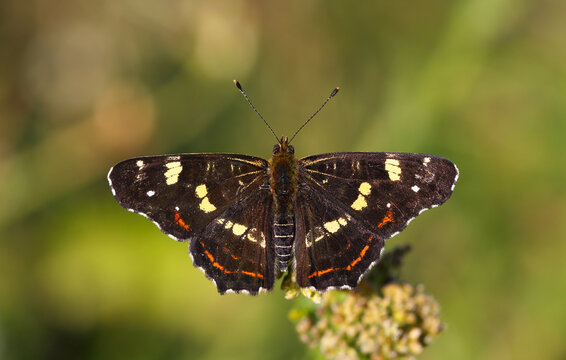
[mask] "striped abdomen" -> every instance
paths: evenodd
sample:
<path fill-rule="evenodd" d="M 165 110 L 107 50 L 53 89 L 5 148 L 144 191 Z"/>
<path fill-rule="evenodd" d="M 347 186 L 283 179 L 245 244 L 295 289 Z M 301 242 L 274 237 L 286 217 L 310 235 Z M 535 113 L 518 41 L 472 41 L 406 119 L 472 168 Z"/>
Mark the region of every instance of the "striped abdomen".
<path fill-rule="evenodd" d="M 285 272 L 292 257 L 292 251 L 295 234 L 294 218 L 289 216 L 282 216 L 274 220 L 274 234 L 275 258 L 277 269 L 281 272 Z"/>

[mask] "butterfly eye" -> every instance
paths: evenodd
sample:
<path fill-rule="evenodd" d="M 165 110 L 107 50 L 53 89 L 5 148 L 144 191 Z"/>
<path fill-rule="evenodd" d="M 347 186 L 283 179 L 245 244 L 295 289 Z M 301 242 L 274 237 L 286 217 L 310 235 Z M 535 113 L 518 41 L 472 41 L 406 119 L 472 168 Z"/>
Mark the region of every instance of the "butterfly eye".
<path fill-rule="evenodd" d="M 288 149 L 289 153 L 294 154 L 294 147 L 293 146 L 289 146 Z"/>
<path fill-rule="evenodd" d="M 274 144 L 273 150 L 273 154 L 277 154 L 277 153 L 281 152 L 281 148 L 280 145 L 276 144 L 275 146 Z"/>

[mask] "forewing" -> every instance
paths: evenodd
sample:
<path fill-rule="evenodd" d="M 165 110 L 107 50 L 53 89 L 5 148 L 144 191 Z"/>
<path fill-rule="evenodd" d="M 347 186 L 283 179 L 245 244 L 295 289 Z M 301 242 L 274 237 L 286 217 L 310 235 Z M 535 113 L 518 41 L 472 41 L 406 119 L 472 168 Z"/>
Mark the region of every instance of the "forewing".
<path fill-rule="evenodd" d="M 438 206 L 445 202 L 451 195 L 458 177 L 458 170 L 455 164 L 444 158 L 432 155 L 404 153 L 335 153 L 312 156 L 300 160 L 300 172 L 299 181 L 322 193 L 345 209 L 355 218 L 385 239 L 393 236 L 405 228 L 411 220 L 425 210 Z"/>
<path fill-rule="evenodd" d="M 185 241 L 198 234 L 214 219 L 237 200 L 249 196 L 258 190 L 260 185 L 268 181 L 266 173 L 267 162 L 262 159 L 248 156 L 231 154 L 183 154 L 177 155 L 133 158 L 119 163 L 109 171 L 108 180 L 113 193 L 119 203 L 125 208 L 149 218 L 165 233 L 176 240 Z"/>

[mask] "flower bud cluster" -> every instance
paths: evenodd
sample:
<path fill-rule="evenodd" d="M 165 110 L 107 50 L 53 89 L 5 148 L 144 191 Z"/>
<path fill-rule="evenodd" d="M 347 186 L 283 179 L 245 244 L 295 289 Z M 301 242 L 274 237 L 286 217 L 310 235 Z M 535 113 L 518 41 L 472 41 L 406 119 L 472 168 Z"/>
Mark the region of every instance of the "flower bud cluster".
<path fill-rule="evenodd" d="M 296 328 L 302 341 L 313 348 L 318 348 L 323 355 L 330 359 L 369 359 L 373 360 L 401 358 L 412 359 L 422 351 L 443 328 L 439 316 L 440 306 L 433 297 L 425 293 L 422 285 L 415 286 L 406 283 L 392 282 L 383 286 L 378 293 L 363 294 L 359 291 L 329 291 L 322 294 L 320 305 L 310 311 L 295 313 L 297 321 Z"/>

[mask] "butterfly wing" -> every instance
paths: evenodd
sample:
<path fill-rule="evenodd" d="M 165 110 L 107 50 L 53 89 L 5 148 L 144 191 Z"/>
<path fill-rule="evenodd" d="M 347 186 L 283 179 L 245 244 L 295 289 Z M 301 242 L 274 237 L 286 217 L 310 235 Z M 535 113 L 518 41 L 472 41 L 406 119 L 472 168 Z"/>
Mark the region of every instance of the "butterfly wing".
<path fill-rule="evenodd" d="M 295 253 L 298 283 L 302 287 L 311 286 L 321 291 L 330 287 L 354 286 L 378 259 L 384 244 L 383 240 L 393 236 L 404 229 L 412 219 L 424 211 L 441 204 L 450 197 L 458 177 L 458 168 L 447 159 L 431 155 L 399 153 L 333 153 L 307 157 L 299 161 L 299 191 L 296 208 L 297 238 Z"/>
<path fill-rule="evenodd" d="M 266 161 L 255 157 L 231 154 L 183 154 L 177 155 L 134 158 L 121 162 L 112 168 L 108 175 L 109 184 L 116 199 L 124 208 L 142 215 L 154 222 L 163 232 L 178 241 L 191 241 L 190 250 L 195 265 L 203 270 L 208 277 L 214 280 L 220 292 L 247 290 L 255 294 L 261 288 L 271 288 L 273 284 L 273 262 L 265 244 L 271 244 L 271 229 L 268 225 L 271 218 L 271 197 L 269 192 Z M 264 217 L 256 217 L 261 213 Z"/>

